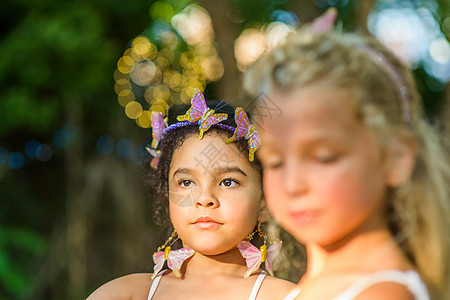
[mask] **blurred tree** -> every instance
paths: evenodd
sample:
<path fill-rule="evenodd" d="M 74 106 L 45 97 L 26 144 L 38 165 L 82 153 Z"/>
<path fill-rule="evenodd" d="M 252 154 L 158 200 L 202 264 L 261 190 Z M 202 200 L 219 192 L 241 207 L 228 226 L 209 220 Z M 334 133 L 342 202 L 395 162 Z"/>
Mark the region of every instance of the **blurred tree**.
<path fill-rule="evenodd" d="M 63 152 L 55 148 L 54 158 L 42 169 L 36 165 L 40 163 L 35 160 L 25 167 L 31 176 L 8 174 L 14 171 L 2 165 L 3 177 L 0 187 L 2 212 L 10 211 L 0 222 L 1 241 L 0 246 L 0 298 L 67 299 L 78 299 L 85 296 L 89 274 L 96 273 L 88 270 L 89 241 L 98 237 L 88 235 L 89 226 L 96 226 L 101 210 L 95 215 L 88 214 L 89 205 L 98 205 L 100 198 L 111 195 L 101 193 L 108 185 L 116 191 L 111 198 L 114 202 L 105 204 L 118 207 L 113 213 L 118 224 L 117 234 L 122 242 L 130 236 L 129 231 L 145 225 L 146 214 L 142 187 L 136 183 L 136 170 L 123 161 L 112 161 L 95 155 L 95 136 L 105 132 L 115 132 L 118 136 L 127 134 L 127 122 L 116 122 L 122 118 L 113 100 L 112 75 L 119 51 L 135 33 L 145 28 L 148 22 L 148 1 L 135 1 L 128 3 L 105 0 L 94 3 L 90 1 L 65 1 L 56 3 L 52 1 L 43 0 L 39 1 L 8 1 L 2 3 L 1 22 L 5 30 L 0 40 L 0 84 L 2 92 L 0 96 L 0 134 L 2 138 L 2 146 L 13 151 L 23 151 L 24 144 L 31 137 L 51 143 L 53 131 L 64 126 L 70 134 L 70 142 Z M 125 252 L 127 259 L 136 247 L 131 241 L 113 247 L 113 260 Z M 36 192 L 22 195 L 10 189 L 22 190 L 26 186 Z M 27 259 L 21 259 L 26 253 L 28 257 L 47 262 L 41 266 Z M 32 210 L 40 211 L 39 215 L 32 219 L 23 218 Z M 114 167 L 116 176 L 108 176 L 110 167 Z M 37 184 L 49 186 L 38 191 Z"/>
<path fill-rule="evenodd" d="M 339 27 L 366 32 L 367 17 L 375 6 L 386 1 L 304 0 L 297 1 L 275 0 L 232 0 L 219 2 L 199 1 L 210 14 L 215 33 L 208 51 L 220 57 L 216 60 L 200 59 L 189 56 L 202 49 L 178 28 L 173 18 L 195 1 L 163 0 L 159 1 L 69 0 L 55 2 L 50 0 L 5 0 L 0 11 L 0 27 L 3 31 L 0 38 L 0 145 L 10 152 L 24 152 L 24 145 L 32 138 L 52 146 L 53 158 L 45 163 L 25 154 L 25 167 L 15 171 L 2 161 L 2 148 L 0 154 L 0 299 L 79 299 L 107 280 L 129 272 L 148 271 L 151 264 L 151 252 L 158 242 L 146 201 L 145 190 L 138 178 L 138 168 L 127 159 L 98 152 L 96 143 L 99 135 L 110 134 L 116 139 L 127 137 L 140 145 L 148 131 L 137 129 L 135 121 L 126 117 L 114 94 L 113 74 L 119 60 L 136 36 L 143 35 L 160 48 L 173 49 L 173 61 L 169 67 L 180 67 L 182 56 L 199 65 L 177 72 L 198 84 L 208 84 L 207 95 L 243 105 L 240 89 L 242 73 L 236 64 L 235 42 L 246 29 L 253 28 L 253 32 L 266 33 L 270 24 L 277 22 L 295 27 L 311 20 L 333 4 L 339 9 Z M 448 120 L 450 88 L 429 88 L 435 80 L 420 64 L 415 72 L 430 118 L 441 116 L 442 123 Z M 445 0 L 397 0 L 412 4 L 416 10 L 426 4 L 437 7 L 436 18 L 445 37 L 450 41 L 450 4 Z M 223 78 L 207 79 L 192 76 L 194 68 L 203 76 L 210 66 L 216 71 L 220 64 L 209 65 L 221 59 L 224 66 Z M 68 146 L 58 147 L 53 140 L 55 131 L 62 128 L 68 132 Z M 142 87 L 132 86 L 137 96 L 145 91 Z M 196 23 L 186 13 L 188 24 Z M 178 44 L 169 47 L 175 35 Z M 295 274 L 288 274 L 295 281 Z"/>

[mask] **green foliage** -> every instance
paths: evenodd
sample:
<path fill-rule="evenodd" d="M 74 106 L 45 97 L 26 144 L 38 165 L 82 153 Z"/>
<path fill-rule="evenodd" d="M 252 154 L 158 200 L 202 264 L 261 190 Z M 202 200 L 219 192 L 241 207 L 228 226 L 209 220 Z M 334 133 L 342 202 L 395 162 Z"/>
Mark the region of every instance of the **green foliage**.
<path fill-rule="evenodd" d="M 5 292 L 0 292 L 0 297 L 7 299 L 16 298 L 20 298 L 31 284 L 35 276 L 34 262 L 43 258 L 46 252 L 46 241 L 41 236 L 29 229 L 11 228 L 0 227 L 0 290 Z"/>
<path fill-rule="evenodd" d="M 95 95 L 97 90 L 106 88 L 110 83 L 108 73 L 111 74 L 111 64 L 114 60 L 114 46 L 107 40 L 103 39 L 104 31 L 101 19 L 96 10 L 88 5 L 82 5 L 74 2 L 61 4 L 58 9 L 44 10 L 38 9 L 27 15 L 0 44 L 0 48 L 5 55 L 0 55 L 0 70 L 1 88 L 3 92 L 0 96 L 0 134 L 20 128 L 32 131 L 46 131 L 59 125 L 61 121 L 61 110 L 66 102 L 71 101 L 88 100 L 81 95 Z"/>
<path fill-rule="evenodd" d="M 120 109 L 114 94 L 113 72 L 118 58 L 129 40 L 143 30 L 149 23 L 148 9 L 152 4 L 146 0 L 123 1 L 107 0 L 63 0 L 59 1 L 45 0 L 4 0 L 0 12 L 0 25 L 3 31 L 0 40 L 0 146 L 7 148 L 9 152 L 24 151 L 23 146 L 28 139 L 36 139 L 41 142 L 51 144 L 53 132 L 64 124 L 69 106 L 82 106 L 82 124 L 73 124 L 84 129 L 83 138 L 94 135 L 99 131 L 106 134 Z M 50 251 L 49 237 L 58 224 L 64 223 L 65 205 L 65 182 L 61 150 L 55 149 L 53 158 L 45 164 L 28 157 L 24 170 L 11 170 L 7 163 L 0 167 L 0 299 L 18 299 L 30 297 L 34 299 L 49 299 L 49 294 L 64 295 L 67 283 L 63 275 L 59 286 L 48 280 L 48 266 L 52 260 L 65 260 L 61 257 L 49 257 Z"/>

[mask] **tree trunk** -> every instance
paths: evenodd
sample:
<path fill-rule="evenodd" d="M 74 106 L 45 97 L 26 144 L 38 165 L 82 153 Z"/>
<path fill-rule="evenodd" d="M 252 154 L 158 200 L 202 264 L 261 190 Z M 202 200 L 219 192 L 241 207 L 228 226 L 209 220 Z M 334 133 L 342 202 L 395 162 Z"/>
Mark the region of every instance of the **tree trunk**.
<path fill-rule="evenodd" d="M 237 68 L 234 53 L 234 40 L 238 37 L 239 31 L 238 25 L 234 23 L 227 17 L 227 13 L 230 9 L 231 1 L 229 0 L 220 1 L 202 0 L 199 2 L 209 13 L 213 22 L 213 26 L 218 47 L 218 51 L 224 65 L 224 73 L 222 79 L 216 83 L 216 95 L 218 99 L 222 99 L 234 105 L 241 105 L 240 95 L 241 87 L 242 75 Z"/>
<path fill-rule="evenodd" d="M 87 277 L 86 266 L 86 200 L 83 196 L 84 176 L 84 161 L 82 147 L 82 137 L 83 133 L 82 122 L 82 101 L 72 101 L 67 104 L 66 113 L 66 119 L 76 124 L 77 128 L 71 133 L 73 137 L 65 152 L 66 186 L 66 201 L 67 223 L 66 231 L 67 255 L 67 270 L 68 274 L 67 295 L 67 299 L 81 299 L 84 295 Z"/>
<path fill-rule="evenodd" d="M 372 10 L 375 4 L 375 0 L 367 0 L 363 1 L 357 1 L 356 18 L 355 16 L 357 26 L 357 30 L 362 34 L 366 34 L 369 35 L 370 33 L 367 27 L 367 21 L 368 17 Z"/>
<path fill-rule="evenodd" d="M 448 82 L 445 89 L 444 94 L 443 106 L 441 111 L 441 115 L 439 117 L 441 123 L 442 121 L 442 133 L 444 142 L 444 146 L 445 146 L 447 151 L 450 153 L 450 103 L 450 82 Z"/>

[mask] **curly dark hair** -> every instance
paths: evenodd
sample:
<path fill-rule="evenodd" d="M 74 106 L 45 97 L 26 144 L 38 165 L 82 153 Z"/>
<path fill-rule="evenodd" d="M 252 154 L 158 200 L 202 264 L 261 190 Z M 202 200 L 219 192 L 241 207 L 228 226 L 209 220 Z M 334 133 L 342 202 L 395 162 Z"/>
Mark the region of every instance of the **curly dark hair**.
<path fill-rule="evenodd" d="M 160 142 L 161 155 L 159 159 L 158 167 L 156 170 L 149 167 L 149 163 L 145 164 L 145 171 L 148 185 L 149 185 L 154 211 L 153 217 L 156 224 L 164 228 L 171 229 L 172 226 L 169 217 L 169 209 L 168 176 L 169 170 L 175 150 L 181 147 L 186 139 L 193 135 L 199 135 L 199 127 L 197 123 L 193 123 L 188 125 L 175 128 L 167 132 L 162 138 Z M 216 113 L 227 113 L 229 118 L 220 124 L 236 127 L 234 120 L 234 107 L 222 101 L 208 101 L 208 106 L 214 109 Z M 176 123 L 176 116 L 180 115 L 186 112 L 188 108 L 186 105 L 174 106 L 169 113 L 168 119 L 170 124 Z M 223 127 L 213 125 L 205 134 L 217 133 L 229 138 L 233 135 L 233 131 Z M 249 153 L 247 140 L 242 139 L 234 142 L 234 143 L 242 154 L 247 158 Z M 262 167 L 256 155 L 254 161 L 249 163 L 261 174 L 262 181 Z"/>

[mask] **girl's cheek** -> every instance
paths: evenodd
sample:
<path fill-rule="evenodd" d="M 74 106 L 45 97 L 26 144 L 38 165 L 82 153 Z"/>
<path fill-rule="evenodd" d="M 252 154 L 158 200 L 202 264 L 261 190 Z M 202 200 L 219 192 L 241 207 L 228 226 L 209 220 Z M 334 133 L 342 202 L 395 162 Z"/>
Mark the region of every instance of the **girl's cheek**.
<path fill-rule="evenodd" d="M 322 177 L 318 182 L 318 187 L 315 188 L 320 191 L 321 197 L 320 197 L 324 204 L 339 206 L 347 204 L 353 201 L 357 192 L 359 187 L 358 183 L 359 179 L 349 170 L 339 170 L 336 172 L 332 172 Z"/>
<path fill-rule="evenodd" d="M 281 177 L 281 174 L 277 174 L 277 172 L 271 171 L 264 171 L 264 176 L 263 181 L 265 196 L 266 201 L 269 208 L 272 212 L 277 209 L 281 203 L 283 194 L 284 194 Z"/>

